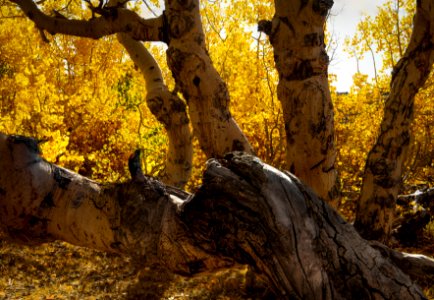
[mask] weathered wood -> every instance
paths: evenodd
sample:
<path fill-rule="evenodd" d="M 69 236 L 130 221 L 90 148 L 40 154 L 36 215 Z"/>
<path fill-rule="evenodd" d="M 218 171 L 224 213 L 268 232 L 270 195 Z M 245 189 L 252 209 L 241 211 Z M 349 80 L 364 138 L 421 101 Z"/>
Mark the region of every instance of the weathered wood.
<path fill-rule="evenodd" d="M 432 283 L 434 279 L 434 259 L 428 257 L 423 255 L 417 254 L 413 254 L 401 252 L 391 249 L 384 245 L 376 241 L 371 241 L 370 243 L 373 248 L 379 250 L 383 256 L 388 258 L 402 270 L 407 274 L 410 275 L 413 280 L 417 280 L 421 282 L 430 282 L 428 288 L 431 288 Z"/>
<path fill-rule="evenodd" d="M 424 299 L 421 290 L 398 268 L 360 237 L 352 226 L 344 221 L 331 207 L 321 200 L 292 175 L 281 172 L 261 162 L 258 158 L 240 153 L 232 153 L 220 160 L 211 159 L 204 174 L 203 184 L 194 196 L 172 187 L 168 188 L 152 179 L 142 181 L 136 180 L 120 184 L 100 184 L 49 163 L 40 158 L 36 141 L 25 137 L 0 135 L 0 211 L 1 225 L 12 239 L 17 239 L 24 243 L 49 241 L 59 239 L 75 244 L 102 250 L 132 255 L 146 264 L 159 265 L 171 272 L 187 275 L 211 271 L 237 263 L 250 265 L 257 272 L 265 275 L 278 298 L 303 299 Z"/>

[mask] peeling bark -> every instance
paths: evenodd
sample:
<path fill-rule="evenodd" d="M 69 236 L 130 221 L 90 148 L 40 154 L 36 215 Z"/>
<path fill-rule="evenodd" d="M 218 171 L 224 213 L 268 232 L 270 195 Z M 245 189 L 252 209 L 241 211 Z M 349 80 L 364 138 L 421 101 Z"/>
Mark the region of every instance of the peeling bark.
<path fill-rule="evenodd" d="M 374 240 L 387 241 L 391 232 L 394 216 L 396 200 L 401 182 L 402 166 L 410 141 L 410 126 L 413 116 L 414 97 L 427 79 L 434 61 L 434 8 L 431 1 L 427 0 L 417 1 L 413 32 L 405 54 L 394 68 L 392 74 L 391 91 L 386 101 L 383 118 L 380 128 L 380 133 L 375 144 L 369 153 L 366 164 L 361 194 L 358 206 L 355 226 L 365 238 Z"/>
<path fill-rule="evenodd" d="M 190 117 L 192 122 L 194 132 L 197 136 L 202 149 L 208 157 L 222 157 L 226 152 L 238 150 L 253 153 L 251 146 L 233 118 L 229 110 L 230 97 L 226 85 L 214 67 L 205 46 L 205 38 L 200 17 L 198 0 L 174 0 L 165 2 L 167 21 L 169 25 L 169 40 L 167 54 L 168 65 L 172 72 L 174 78 L 188 104 Z"/>
<path fill-rule="evenodd" d="M 357 234 L 356 230 L 292 175 L 283 173 L 263 163 L 259 159 L 239 152 L 228 154 L 224 159 L 208 161 L 201 188 L 194 196 L 171 187 L 167 187 L 152 179 L 143 182 L 133 181 L 120 184 L 100 184 L 49 163 L 40 158 L 36 140 L 24 137 L 0 135 L 0 208 L 1 226 L 14 239 L 27 243 L 61 239 L 78 245 L 135 256 L 146 264 L 157 264 L 171 272 L 188 275 L 211 271 L 237 263 L 251 265 L 254 271 L 265 275 L 277 298 L 298 299 L 424 299 L 422 292 L 401 270 Z"/>
<path fill-rule="evenodd" d="M 324 36 L 324 28 L 327 14 L 334 1 L 324 0 L 275 0 L 275 14 L 272 21 L 260 21 L 257 29 L 269 35 L 270 42 L 273 46 L 276 68 L 279 74 L 279 81 L 277 89 L 278 97 L 282 105 L 284 115 L 287 145 L 287 158 L 289 169 L 321 197 L 330 203 L 337 199 L 338 194 L 337 185 L 337 174 L 334 167 L 336 155 L 334 132 L 333 109 L 328 83 L 328 70 L 329 59 L 325 49 Z"/>

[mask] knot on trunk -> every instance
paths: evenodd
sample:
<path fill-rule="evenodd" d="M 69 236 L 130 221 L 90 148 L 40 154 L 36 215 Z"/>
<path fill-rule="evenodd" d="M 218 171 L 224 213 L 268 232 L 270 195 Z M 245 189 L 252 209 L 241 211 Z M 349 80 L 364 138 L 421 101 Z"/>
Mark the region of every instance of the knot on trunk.
<path fill-rule="evenodd" d="M 261 20 L 258 22 L 258 26 L 257 29 L 259 32 L 263 32 L 268 35 L 272 34 L 271 33 L 272 27 L 272 22 L 268 20 Z"/>

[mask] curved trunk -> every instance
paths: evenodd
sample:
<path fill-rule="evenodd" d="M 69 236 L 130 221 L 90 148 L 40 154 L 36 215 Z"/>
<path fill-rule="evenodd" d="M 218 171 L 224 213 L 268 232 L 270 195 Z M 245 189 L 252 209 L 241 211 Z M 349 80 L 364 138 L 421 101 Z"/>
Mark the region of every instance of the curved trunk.
<path fill-rule="evenodd" d="M 205 38 L 200 17 L 198 0 L 174 1 L 165 1 L 166 14 L 169 30 L 169 38 L 167 54 L 168 63 L 176 82 L 187 102 L 190 116 L 194 131 L 198 138 L 201 147 L 207 157 L 222 157 L 226 152 L 237 150 L 253 153 L 251 146 L 231 115 L 229 108 L 230 97 L 226 85 L 214 67 L 205 46 Z"/>
<path fill-rule="evenodd" d="M 410 126 L 413 116 L 414 97 L 427 79 L 434 61 L 434 8 L 431 1 L 427 0 L 417 1 L 416 12 L 413 31 L 408 48 L 392 72 L 391 90 L 385 104 L 384 114 L 380 129 L 380 133 L 375 144 L 368 155 L 365 170 L 362 189 L 357 211 L 355 226 L 365 238 L 383 241 L 387 241 L 391 231 L 394 215 L 396 200 L 401 183 L 402 170 L 403 164 L 410 141 Z"/>
<path fill-rule="evenodd" d="M 325 49 L 324 36 L 324 30 L 327 13 L 334 2 L 330 0 L 324 1 L 317 0 L 303 1 L 275 0 L 276 11 L 272 21 L 260 21 L 259 30 L 268 34 L 273 47 L 276 66 L 279 73 L 279 82 L 277 90 L 278 97 L 281 102 L 284 115 L 287 144 L 287 158 L 289 169 L 321 197 L 329 202 L 333 202 L 337 197 L 337 174 L 334 167 L 336 155 L 334 132 L 333 109 L 328 82 L 328 70 L 329 59 Z"/>
<path fill-rule="evenodd" d="M 189 126 L 189 119 L 186 110 L 186 105 L 177 95 L 170 92 L 165 84 L 159 65 L 141 42 L 135 40 L 126 34 L 121 33 L 117 35 L 119 41 L 125 48 L 134 62 L 139 68 L 145 79 L 147 92 L 146 99 L 148 107 L 154 115 L 164 126 L 167 132 L 169 140 L 165 171 L 162 177 L 165 183 L 182 188 L 186 183 L 190 177 L 192 165 L 192 138 Z"/>
<path fill-rule="evenodd" d="M 132 255 L 149 265 L 157 264 L 172 272 L 188 275 L 209 271 L 239 263 L 251 265 L 253 270 L 266 276 L 277 298 L 298 299 L 424 299 L 422 292 L 405 274 L 358 235 L 354 228 L 290 174 L 283 173 L 263 163 L 257 158 L 240 153 L 229 154 L 221 161 L 213 159 L 208 162 L 201 187 L 194 196 L 173 188 L 167 187 L 152 179 L 139 180 L 136 175 L 132 181 L 120 184 L 100 184 L 49 163 L 39 157 L 37 141 L 25 137 L 0 135 L 0 211 L 1 225 L 13 239 L 28 243 L 61 239 L 72 243 L 102 250 Z M 380 247 L 397 262 L 406 258 L 394 255 Z M 432 270 L 432 261 L 428 261 L 428 270 Z"/>

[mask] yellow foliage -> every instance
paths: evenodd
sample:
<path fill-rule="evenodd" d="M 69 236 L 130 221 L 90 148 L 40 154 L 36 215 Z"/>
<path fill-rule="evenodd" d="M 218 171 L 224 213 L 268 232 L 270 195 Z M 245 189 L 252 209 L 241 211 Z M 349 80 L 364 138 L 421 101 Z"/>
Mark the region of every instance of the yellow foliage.
<path fill-rule="evenodd" d="M 149 112 L 144 101 L 146 93 L 144 82 L 125 52 L 112 35 L 97 41 L 61 35 L 49 36 L 50 44 L 44 43 L 32 22 L 24 18 L 1 19 L 0 28 L 1 95 L 0 108 L 1 116 L 0 131 L 34 136 L 40 139 L 44 158 L 95 179 L 114 181 L 129 178 L 126 165 L 129 156 L 137 147 L 143 150 L 143 169 L 148 174 L 156 176 L 163 170 L 167 143 L 167 138 L 162 127 Z M 248 4 L 244 1 L 203 2 L 202 13 L 209 52 L 217 69 L 228 85 L 232 100 L 231 111 L 261 158 L 278 167 L 284 167 L 284 133 L 281 110 L 276 95 L 277 74 L 274 68 L 273 53 L 266 36 L 257 34 L 255 28 L 258 20 L 272 17 L 273 11 L 272 1 L 264 1 L 256 5 Z M 45 1 L 42 8 L 48 13 L 55 9 L 65 15 L 80 18 L 90 18 L 89 12 L 73 2 L 65 10 L 63 1 Z M 196 140 L 193 177 L 188 186 L 192 189 L 199 184 L 205 158 Z M 175 87 L 165 60 L 164 47 L 150 46 L 151 51 L 159 62 L 169 88 Z"/>
<path fill-rule="evenodd" d="M 46 159 L 96 179 L 114 181 L 128 179 L 127 158 L 137 147 L 143 150 L 143 168 L 147 174 L 157 176 L 163 169 L 168 141 L 163 128 L 150 113 L 144 100 L 146 92 L 142 77 L 128 57 L 125 51 L 112 35 L 97 41 L 60 35 L 48 36 L 50 43 L 44 43 L 32 22 L 24 18 L 2 18 L 0 22 L 0 132 L 37 136 L 41 141 L 41 148 Z M 285 135 L 280 104 L 276 95 L 278 75 L 274 67 L 273 52 L 265 35 L 256 31 L 257 21 L 271 18 L 274 12 L 272 0 L 253 3 L 226 1 L 202 1 L 201 10 L 207 46 L 215 66 L 227 84 L 231 97 L 231 111 L 260 158 L 276 167 L 285 168 Z M 337 166 L 345 191 L 354 196 L 358 193 L 367 152 L 375 141 L 390 78 L 386 71 L 396 60 L 400 49 L 408 43 L 414 1 L 402 1 L 398 15 L 391 0 L 381 8 L 379 17 L 365 19 L 359 26 L 359 33 L 347 45 L 352 53 L 360 56 L 371 49 L 384 54 L 385 66 L 375 83 L 368 80 L 366 75 L 355 74 L 353 87 L 348 95 L 337 95 L 333 86 L 334 76 L 330 74 L 331 90 L 335 105 L 336 138 L 339 151 Z M 414 142 L 411 148 L 406 175 L 407 183 L 422 184 L 434 179 L 433 164 L 434 146 L 431 141 L 434 109 L 431 99 L 432 89 L 428 87 L 418 95 L 415 109 Z M 43 8 L 47 13 L 55 9 L 70 17 L 90 18 L 90 12 L 82 7 L 78 1 L 72 1 L 66 9 L 64 1 L 44 1 Z M 165 47 L 147 44 L 162 68 L 163 75 L 170 89 L 175 87 L 165 59 Z M 188 186 L 192 189 L 200 184 L 200 176 L 206 159 L 195 140 L 195 149 L 193 177 Z M 19 12 L 9 7 L 1 6 L 2 16 L 15 15 Z M 380 21 L 389 26 L 390 37 L 383 34 Z M 397 27 L 392 21 L 400 16 L 399 30 L 402 34 L 398 42 Z M 432 86 L 432 76 L 427 87 Z M 158 7 L 158 0 L 152 3 Z"/>
<path fill-rule="evenodd" d="M 348 198 L 353 199 L 358 196 L 360 189 L 361 182 L 365 161 L 369 150 L 375 142 L 377 130 L 381 121 L 383 110 L 385 95 L 380 92 L 374 84 L 368 82 L 367 75 L 358 73 L 353 76 L 354 83 L 348 95 L 342 95 L 332 94 L 335 107 L 335 130 L 338 148 L 337 167 L 342 182 L 343 202 Z"/>
<path fill-rule="evenodd" d="M 166 141 L 161 127 L 148 110 L 144 101 L 145 92 L 143 80 L 132 64 L 126 57 L 125 51 L 113 36 L 103 38 L 98 41 L 58 35 L 50 37 L 50 44 L 42 42 L 40 35 L 32 23 L 24 18 L 1 19 L 0 26 L 0 41 L 8 41 L 0 43 L 0 120 L 0 132 L 34 136 L 41 140 L 40 146 L 46 159 L 96 179 L 113 181 L 124 180 L 129 177 L 126 166 L 129 155 L 137 148 L 147 149 L 145 161 L 164 161 Z M 159 170 L 154 167 L 146 170 L 153 175 L 158 175 Z"/>
<path fill-rule="evenodd" d="M 336 99 L 337 130 L 340 150 L 339 160 L 342 162 L 339 166 L 344 183 L 344 191 L 360 184 L 355 177 L 360 177 L 367 152 L 371 147 L 382 113 L 383 102 L 389 93 L 391 77 L 390 72 L 404 53 L 410 39 L 412 27 L 412 21 L 415 9 L 415 1 L 407 0 L 403 1 L 387 0 L 379 9 L 378 15 L 373 18 L 366 16 L 358 25 L 358 30 L 355 36 L 346 41 L 347 52 L 359 59 L 367 53 L 380 55 L 383 63 L 382 69 L 378 71 L 378 82 L 369 82 L 366 75 L 355 74 L 353 87 L 348 96 L 340 97 Z M 412 139 L 403 175 L 404 187 L 413 189 L 427 186 L 433 182 L 434 176 L 433 162 L 434 152 L 434 144 L 432 140 L 432 129 L 434 125 L 434 107 L 432 102 L 434 78 L 432 72 L 424 88 L 420 90 L 415 99 L 414 118 L 412 125 Z M 354 105 L 349 105 L 346 101 L 354 101 Z M 353 181 L 349 178 L 347 174 L 353 174 Z M 354 117 L 347 119 L 346 117 L 351 115 Z M 351 151 L 356 152 L 352 156 Z M 357 165 L 351 165 L 356 161 Z"/>

